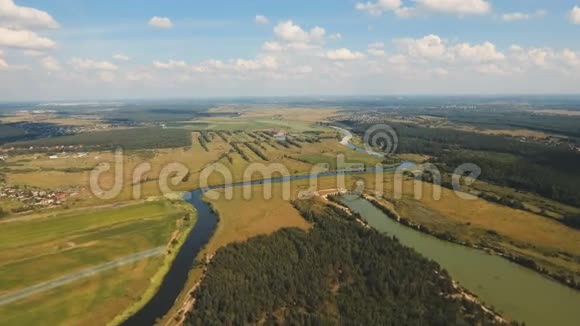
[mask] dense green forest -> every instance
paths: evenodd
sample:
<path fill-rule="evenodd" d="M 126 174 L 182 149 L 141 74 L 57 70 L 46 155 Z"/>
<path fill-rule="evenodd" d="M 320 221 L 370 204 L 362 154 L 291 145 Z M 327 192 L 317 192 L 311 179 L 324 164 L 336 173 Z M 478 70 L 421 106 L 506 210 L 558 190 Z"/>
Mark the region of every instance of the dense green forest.
<path fill-rule="evenodd" d="M 41 147 L 64 146 L 77 146 L 81 145 L 86 148 L 109 149 L 115 148 L 120 146 L 126 149 L 141 149 L 182 147 L 191 145 L 191 132 L 183 129 L 171 128 L 149 127 L 145 128 L 124 129 L 103 131 L 66 136 L 41 139 L 11 144 L 11 146 L 18 147 L 25 147 L 34 146 Z"/>
<path fill-rule="evenodd" d="M 501 324 L 478 305 L 462 297 L 454 286 L 446 271 L 437 264 L 424 258 L 411 249 L 403 246 L 394 238 L 390 238 L 362 226 L 340 209 L 310 201 L 301 201 L 294 204 L 305 218 L 315 225 L 309 233 L 298 229 L 284 229 L 272 235 L 254 238 L 244 243 L 230 245 L 218 251 L 208 267 L 206 275 L 195 294 L 195 305 L 187 320 L 188 325 L 296 324 L 305 325 L 494 325 Z"/>
<path fill-rule="evenodd" d="M 452 172 L 460 165 L 466 163 L 473 163 L 479 166 L 482 171 L 481 179 L 492 182 L 496 184 L 533 192 L 552 199 L 580 207 L 580 155 L 566 147 L 557 147 L 534 143 L 523 142 L 513 137 L 489 135 L 443 128 L 428 128 L 412 124 L 399 124 L 392 124 L 397 131 L 399 138 L 398 152 L 426 154 L 434 157 L 432 161 L 446 172 Z M 343 123 L 350 126 L 356 134 L 363 135 L 370 125 L 343 121 Z"/>

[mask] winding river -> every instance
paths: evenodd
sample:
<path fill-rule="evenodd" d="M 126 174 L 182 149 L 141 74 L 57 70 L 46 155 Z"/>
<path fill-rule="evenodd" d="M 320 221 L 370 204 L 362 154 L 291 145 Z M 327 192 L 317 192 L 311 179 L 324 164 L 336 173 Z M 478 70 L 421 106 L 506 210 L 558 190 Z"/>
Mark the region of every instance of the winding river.
<path fill-rule="evenodd" d="M 346 201 L 347 205 L 362 215 L 372 226 L 380 231 L 396 235 L 403 244 L 413 248 L 425 256 L 436 261 L 449 271 L 452 277 L 457 280 L 465 287 L 506 315 L 520 321 L 525 321 L 527 325 L 556 325 L 561 326 L 572 325 L 577 326 L 580 322 L 580 293 L 502 258 L 435 238 L 395 223 L 368 202 L 360 199 L 351 199 Z M 218 218 L 207 203 L 203 201 L 203 194 L 208 190 L 257 184 L 285 182 L 308 179 L 309 175 L 293 176 L 237 183 L 195 190 L 189 193 L 187 201 L 197 209 L 197 221 L 175 258 L 158 291 L 144 307 L 122 324 L 132 326 L 152 325 L 169 311 L 184 288 L 190 271 L 197 255 L 213 234 L 218 222 Z M 349 143 L 348 130 L 342 143 L 353 149 L 364 152 L 368 152 Z M 334 176 L 339 172 L 318 173 L 317 177 Z M 404 162 L 401 166 L 384 170 L 393 170 L 397 168 L 414 166 L 411 162 Z M 353 174 L 362 172 L 342 172 L 346 174 Z M 365 172 L 375 172 L 374 168 Z"/>
<path fill-rule="evenodd" d="M 445 241 L 410 228 L 396 222 L 391 219 L 365 199 L 349 196 L 344 196 L 342 201 L 352 210 L 360 214 L 367 220 L 370 226 L 381 232 L 396 236 L 402 244 L 412 248 L 424 256 L 437 262 L 450 273 L 453 278 L 487 304 L 494 307 L 497 311 L 512 319 L 525 322 L 529 326 L 575 326 L 580 325 L 580 292 L 565 286 L 528 269 L 495 255 L 488 254 L 483 251 Z"/>

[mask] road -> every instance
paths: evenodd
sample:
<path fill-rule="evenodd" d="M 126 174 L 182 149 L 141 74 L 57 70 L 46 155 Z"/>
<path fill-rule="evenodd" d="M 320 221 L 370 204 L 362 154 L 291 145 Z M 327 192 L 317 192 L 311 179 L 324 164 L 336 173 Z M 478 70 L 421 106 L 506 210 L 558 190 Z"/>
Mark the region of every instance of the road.
<path fill-rule="evenodd" d="M 144 251 L 128 256 L 100 265 L 94 267 L 69 274 L 63 276 L 46 282 L 41 283 L 13 292 L 2 295 L 0 295 L 0 306 L 8 304 L 31 296 L 43 292 L 86 278 L 94 276 L 100 273 L 149 258 L 164 254 L 166 249 L 165 247 L 158 247 L 156 248 Z"/>

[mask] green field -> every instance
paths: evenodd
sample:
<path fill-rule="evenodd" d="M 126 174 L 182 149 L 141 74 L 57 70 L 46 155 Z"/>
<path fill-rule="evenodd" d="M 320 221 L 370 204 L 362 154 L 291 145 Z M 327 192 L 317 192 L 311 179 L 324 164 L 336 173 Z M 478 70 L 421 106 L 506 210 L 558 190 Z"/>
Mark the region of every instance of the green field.
<path fill-rule="evenodd" d="M 162 200 L 119 206 L 112 206 L 29 216 L 22 218 L 4 220 L 0 226 L 4 232 L 0 242 L 0 296 L 9 293 L 138 253 L 150 249 L 168 246 L 171 239 L 179 239 L 192 225 L 191 219 L 184 221 L 185 216 L 191 217 L 190 208 L 183 203 Z M 91 277 L 22 299 L 0 307 L 0 314 L 4 317 L 0 325 L 39 324 L 39 316 L 51 316 L 50 324 L 81 324 L 94 318 L 102 323 L 107 322 L 128 307 L 138 302 L 145 291 L 159 281 L 157 271 L 169 261 L 161 255 L 103 272 Z"/>

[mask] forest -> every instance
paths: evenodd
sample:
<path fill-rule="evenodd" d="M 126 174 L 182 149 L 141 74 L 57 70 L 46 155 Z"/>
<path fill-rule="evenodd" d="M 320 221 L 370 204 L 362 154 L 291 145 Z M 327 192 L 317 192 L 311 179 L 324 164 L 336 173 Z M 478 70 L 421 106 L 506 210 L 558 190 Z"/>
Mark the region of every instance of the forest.
<path fill-rule="evenodd" d="M 411 249 L 403 246 L 396 239 L 385 236 L 354 221 L 353 217 L 335 207 L 323 205 L 314 201 L 297 201 L 294 205 L 314 227 L 309 233 L 298 229 L 284 229 L 272 235 L 253 238 L 244 243 L 232 244 L 218 251 L 207 268 L 206 275 L 195 294 L 195 304 L 187 319 L 189 325 L 297 324 L 322 325 L 344 324 L 355 325 L 497 325 L 505 324 L 482 309 L 478 304 L 464 298 L 453 284 L 448 274 L 435 262 L 427 260 Z"/>
<path fill-rule="evenodd" d="M 100 149 L 98 150 L 112 149 L 119 147 L 132 150 L 156 148 L 165 148 L 182 147 L 191 145 L 191 132 L 185 129 L 150 127 L 145 128 L 123 129 L 102 131 L 66 136 L 41 139 L 30 141 L 14 143 L 9 145 L 18 148 L 24 148 L 32 146 L 39 147 L 68 146 L 82 146 L 88 149 Z"/>
<path fill-rule="evenodd" d="M 429 155 L 433 157 L 432 162 L 446 172 L 452 172 L 460 165 L 466 163 L 474 163 L 482 169 L 481 179 L 500 185 L 537 193 L 548 198 L 576 206 L 580 206 L 580 172 L 578 168 L 580 164 L 580 154 L 573 151 L 568 148 L 521 141 L 513 137 L 489 135 L 451 129 L 437 128 L 428 128 L 410 124 L 396 123 L 391 125 L 397 132 L 399 138 L 398 153 L 413 153 Z M 349 121 L 341 122 L 350 126 L 356 134 L 363 136 L 370 125 Z"/>

